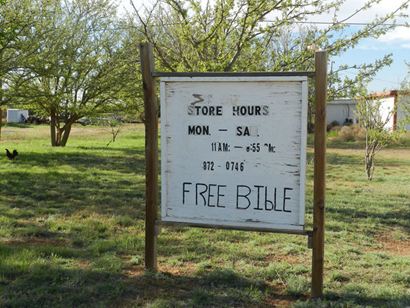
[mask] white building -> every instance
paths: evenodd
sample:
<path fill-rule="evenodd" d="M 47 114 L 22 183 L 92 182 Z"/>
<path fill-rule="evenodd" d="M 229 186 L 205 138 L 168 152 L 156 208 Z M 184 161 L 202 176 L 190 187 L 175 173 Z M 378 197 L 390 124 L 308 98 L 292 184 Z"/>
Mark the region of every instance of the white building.
<path fill-rule="evenodd" d="M 409 110 L 410 112 L 410 91 L 401 91 L 394 90 L 387 92 L 369 94 L 369 99 L 380 101 L 380 114 L 385 120 L 397 106 L 396 112 L 387 120 L 386 129 L 393 130 L 397 129 L 398 124 L 402 122 L 407 118 L 407 123 L 404 124 L 404 128 L 408 131 L 410 131 Z M 357 99 L 336 99 L 327 103 L 327 124 L 338 122 L 338 125 L 353 124 L 358 123 L 356 112 Z"/>
<path fill-rule="evenodd" d="M 28 110 L 12 109 L 7 109 L 7 123 L 24 123 L 24 122 L 28 117 Z"/>
<path fill-rule="evenodd" d="M 410 112 L 410 91 L 391 90 L 393 91 L 372 94 L 370 97 L 373 99 L 380 101 L 380 112 L 383 118 L 385 118 L 390 114 L 393 109 L 397 109 L 386 125 L 386 128 L 389 129 L 396 130 L 398 127 L 398 125 L 404 125 L 404 129 L 410 132 L 410 125 L 409 116 L 408 112 Z"/>
<path fill-rule="evenodd" d="M 351 124 L 357 123 L 356 108 L 357 100 L 353 99 L 337 99 L 328 102 L 327 107 L 327 124 L 333 123 L 337 123 L 338 125 Z"/>
<path fill-rule="evenodd" d="M 404 122 L 404 129 L 408 131 L 410 131 L 410 91 L 400 91 L 398 92 L 397 103 L 397 112 L 396 123 L 400 123 Z"/>

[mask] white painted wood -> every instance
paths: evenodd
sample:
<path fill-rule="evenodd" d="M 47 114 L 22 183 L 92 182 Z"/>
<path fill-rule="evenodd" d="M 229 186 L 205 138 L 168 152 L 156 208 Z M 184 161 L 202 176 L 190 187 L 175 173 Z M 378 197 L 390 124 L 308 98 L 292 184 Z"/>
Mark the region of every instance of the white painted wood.
<path fill-rule="evenodd" d="M 402 127 L 405 131 L 410 131 L 410 94 L 406 93 L 404 94 L 400 94 L 400 92 L 398 96 L 397 109 L 397 119 L 399 127 Z"/>
<path fill-rule="evenodd" d="M 303 230 L 304 226 L 306 143 L 307 97 L 307 77 L 299 76 L 283 77 L 169 77 L 161 78 L 161 171 L 162 180 L 161 211 L 162 220 L 167 221 L 258 228 L 265 229 Z M 234 107 L 254 111 L 253 115 L 234 115 Z M 196 108 L 211 110 L 211 106 L 214 110 L 214 115 L 195 115 Z M 238 127 L 249 128 L 250 136 L 237 136 Z M 213 142 L 217 147 L 222 144 L 222 151 L 213 151 Z M 226 165 L 227 161 L 230 168 L 234 162 L 234 170 L 227 170 Z M 209 129 L 209 135 L 200 133 Z M 273 206 L 276 189 L 276 207 Z M 214 170 L 204 170 L 204 161 L 206 169 L 213 167 Z M 194 116 L 188 113 L 193 110 Z M 266 197 L 270 202 L 265 202 Z"/>
<path fill-rule="evenodd" d="M 380 114 L 382 121 L 386 122 L 386 124 L 384 128 L 387 130 L 393 130 L 394 124 L 393 114 L 395 106 L 394 105 L 395 98 L 394 96 L 390 96 L 388 97 L 384 97 L 373 101 L 375 101 L 375 102 L 379 101 L 380 102 L 380 106 L 379 108 Z"/>
<path fill-rule="evenodd" d="M 306 170 L 306 149 L 307 133 L 308 101 L 308 84 L 307 80 L 302 82 L 302 99 L 301 101 L 302 105 L 301 123 L 302 130 L 301 128 L 300 151 L 300 194 L 299 192 L 300 197 L 299 220 L 299 225 L 304 225 L 305 207 L 305 189 L 306 185 L 305 181 L 306 177 L 305 178 Z"/>
<path fill-rule="evenodd" d="M 161 77 L 160 80 L 162 82 L 187 82 L 191 81 L 198 82 L 251 82 L 249 81 L 255 82 L 259 81 L 263 82 L 282 81 L 288 82 L 291 81 L 298 81 L 302 82 L 308 79 L 306 76 L 281 76 L 261 77 L 257 76 L 255 77 Z"/>

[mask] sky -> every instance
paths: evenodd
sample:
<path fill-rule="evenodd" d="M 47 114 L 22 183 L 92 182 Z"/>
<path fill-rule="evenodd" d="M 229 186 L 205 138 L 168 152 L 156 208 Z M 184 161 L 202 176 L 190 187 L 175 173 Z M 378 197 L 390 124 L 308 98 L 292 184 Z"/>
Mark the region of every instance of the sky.
<path fill-rule="evenodd" d="M 410 69 L 405 63 L 410 63 L 410 27 L 397 27 L 396 29 L 377 39 L 365 39 L 354 48 L 344 53 L 339 57 L 332 58 L 333 65 L 336 67 L 341 64 L 346 64 L 351 65 L 355 64 L 370 63 L 377 59 L 381 58 L 386 54 L 393 53 L 393 63 L 379 72 L 374 79 L 369 85 L 368 90 L 371 92 L 380 92 L 388 90 L 400 89 L 400 84 L 406 77 Z M 378 4 L 374 4 L 370 10 L 360 13 L 348 21 L 362 23 L 371 22 L 376 16 L 380 16 L 387 13 L 399 6 L 402 0 L 381 0 Z M 358 7 L 366 1 L 364 0 L 346 0 L 339 13 L 340 18 L 348 16 Z M 312 16 L 309 21 L 329 22 L 333 19 L 331 14 L 325 14 L 318 16 Z M 120 13 L 131 10 L 129 0 L 118 0 L 120 4 Z M 154 0 L 133 0 L 135 5 L 138 9 L 142 9 L 144 5 L 149 6 Z M 404 23 L 410 19 L 403 18 L 398 20 L 398 23 Z M 358 26 L 351 26 L 351 31 L 357 30 Z M 348 76 L 354 76 L 354 72 L 347 72 Z M 410 15 L 410 8 L 407 8 L 405 13 Z"/>

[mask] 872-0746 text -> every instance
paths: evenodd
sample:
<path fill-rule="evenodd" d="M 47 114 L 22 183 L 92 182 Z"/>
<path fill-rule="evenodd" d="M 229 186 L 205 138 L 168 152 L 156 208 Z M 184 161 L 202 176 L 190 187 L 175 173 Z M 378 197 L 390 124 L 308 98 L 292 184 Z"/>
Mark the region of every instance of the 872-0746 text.
<path fill-rule="evenodd" d="M 245 167 L 245 165 L 244 161 L 239 161 L 241 162 L 235 161 L 226 161 L 225 164 L 225 169 L 229 171 L 240 171 L 240 172 L 244 171 Z M 202 164 L 202 169 L 208 171 L 214 171 L 215 169 L 215 165 L 214 161 L 203 161 Z"/>

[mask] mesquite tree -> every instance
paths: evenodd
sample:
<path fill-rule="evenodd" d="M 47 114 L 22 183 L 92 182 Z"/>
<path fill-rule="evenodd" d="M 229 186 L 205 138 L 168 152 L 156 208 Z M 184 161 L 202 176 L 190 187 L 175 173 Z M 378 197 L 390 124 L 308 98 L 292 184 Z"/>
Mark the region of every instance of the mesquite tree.
<path fill-rule="evenodd" d="M 40 1 L 33 2 L 40 10 L 30 34 L 24 37 L 25 48 L 31 51 L 30 55 L 25 58 L 20 69 L 15 71 L 11 79 L 12 95 L 29 108 L 50 117 L 51 145 L 56 146 L 65 146 L 69 137 L 72 126 L 79 118 L 86 116 L 94 116 L 123 103 L 121 98 L 130 76 L 136 75 L 136 64 L 132 62 L 133 57 L 129 55 L 122 45 L 122 33 L 118 29 L 118 24 L 114 6 L 107 0 L 76 0 L 70 1 L 56 0 Z"/>
<path fill-rule="evenodd" d="M 350 16 L 339 16 L 343 0 L 332 0 L 328 1 L 310 0 L 283 1 L 229 0 L 204 1 L 198 0 L 158 0 L 155 5 L 139 10 L 134 5 L 134 14 L 131 18 L 134 27 L 138 29 L 145 40 L 152 44 L 156 56 L 158 69 L 169 71 L 314 71 L 314 53 L 318 48 L 327 50 L 329 57 L 339 56 L 356 45 L 362 40 L 369 37 L 376 38 L 386 33 L 394 27 L 394 22 L 397 17 L 402 16 L 410 1 L 392 2 L 391 11 L 387 11 L 383 16 L 376 17 L 367 25 L 354 29 L 348 28 L 347 22 L 380 2 L 380 0 L 372 0 L 356 6 Z M 360 87 L 361 83 L 370 81 L 379 70 L 393 61 L 391 53 L 372 63 L 332 67 L 329 77 L 329 97 L 354 97 Z M 318 27 L 304 24 L 310 17 L 333 11 L 332 24 Z M 349 70 L 355 73 L 353 77 L 341 77 L 341 73 Z M 313 110 L 311 103 L 308 110 Z"/>
<path fill-rule="evenodd" d="M 358 117 L 359 123 L 365 130 L 366 134 L 365 153 L 365 170 L 368 180 L 372 180 L 373 178 L 375 167 L 375 156 L 380 150 L 398 139 L 401 133 L 401 130 L 392 130 L 388 125 L 392 120 L 397 110 L 397 106 L 391 107 L 389 110 L 382 106 L 382 100 L 376 97 L 372 97 L 367 95 L 362 95 L 358 100 L 356 113 Z"/>
<path fill-rule="evenodd" d="M 24 56 L 20 49 L 21 37 L 24 37 L 30 30 L 37 12 L 33 10 L 30 0 L 6 0 L 0 1 L 0 139 L 1 137 L 2 115 L 2 107 L 8 103 L 7 96 L 4 92 L 7 86 L 8 75 L 9 73 L 18 69 L 20 60 Z"/>

